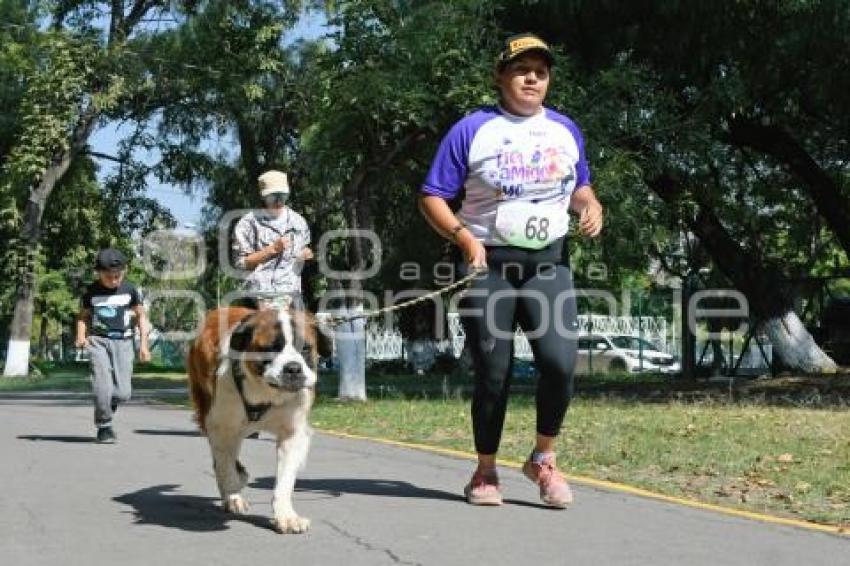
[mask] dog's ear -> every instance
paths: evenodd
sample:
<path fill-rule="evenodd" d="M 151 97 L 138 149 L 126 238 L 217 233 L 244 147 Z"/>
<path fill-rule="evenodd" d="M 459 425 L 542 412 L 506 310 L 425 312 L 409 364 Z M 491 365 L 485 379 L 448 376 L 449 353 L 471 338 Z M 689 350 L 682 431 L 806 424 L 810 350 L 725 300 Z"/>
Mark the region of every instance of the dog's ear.
<path fill-rule="evenodd" d="M 315 353 L 321 357 L 327 357 L 332 355 L 332 346 L 333 348 L 331 329 L 322 325 L 313 314 L 305 311 L 298 311 L 293 314 L 293 319 L 299 334 L 307 338 L 311 345 L 315 342 Z"/>
<path fill-rule="evenodd" d="M 316 332 L 316 342 L 317 352 L 320 357 L 331 357 L 333 353 L 333 340 L 332 329 L 325 325 L 321 324 L 318 320 L 314 319 L 315 330 Z"/>
<path fill-rule="evenodd" d="M 251 319 L 253 317 L 248 317 L 240 322 L 233 331 L 230 338 L 229 349 L 232 352 L 242 353 L 246 351 L 251 343 L 253 338 L 254 325 Z"/>
<path fill-rule="evenodd" d="M 316 349 L 323 358 L 328 358 L 332 356 L 334 352 L 334 340 L 330 329 L 316 325 Z"/>

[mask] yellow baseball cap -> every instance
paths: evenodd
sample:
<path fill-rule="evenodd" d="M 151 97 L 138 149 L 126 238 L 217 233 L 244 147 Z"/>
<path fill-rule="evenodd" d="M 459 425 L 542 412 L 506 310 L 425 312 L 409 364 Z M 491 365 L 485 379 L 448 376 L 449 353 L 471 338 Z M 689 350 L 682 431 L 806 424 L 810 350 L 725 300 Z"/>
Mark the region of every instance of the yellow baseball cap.
<path fill-rule="evenodd" d="M 522 33 L 507 38 L 503 51 L 500 54 L 496 65 L 500 69 L 508 63 L 523 54 L 533 51 L 540 53 L 546 60 L 550 67 L 554 64 L 554 57 L 548 45 L 540 38 L 536 35 L 531 33 Z"/>

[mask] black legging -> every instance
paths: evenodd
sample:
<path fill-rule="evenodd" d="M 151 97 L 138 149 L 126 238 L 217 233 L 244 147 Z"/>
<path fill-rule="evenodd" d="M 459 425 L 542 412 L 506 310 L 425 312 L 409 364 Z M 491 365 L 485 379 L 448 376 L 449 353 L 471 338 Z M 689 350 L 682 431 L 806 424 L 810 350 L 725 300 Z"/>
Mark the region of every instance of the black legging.
<path fill-rule="evenodd" d="M 576 305 L 570 269 L 561 262 L 562 239 L 538 251 L 509 247 L 487 247 L 488 272 L 475 280 L 459 305 L 467 342 L 473 356 L 475 371 L 475 386 L 472 405 L 473 428 L 476 451 L 482 454 L 496 454 L 500 442 L 507 405 L 513 355 L 513 335 L 517 323 L 528 336 L 539 375 L 536 395 L 537 433 L 547 436 L 556 436 L 559 432 L 572 395 L 577 343 Z M 461 264 L 460 272 L 466 274 L 469 266 Z"/>

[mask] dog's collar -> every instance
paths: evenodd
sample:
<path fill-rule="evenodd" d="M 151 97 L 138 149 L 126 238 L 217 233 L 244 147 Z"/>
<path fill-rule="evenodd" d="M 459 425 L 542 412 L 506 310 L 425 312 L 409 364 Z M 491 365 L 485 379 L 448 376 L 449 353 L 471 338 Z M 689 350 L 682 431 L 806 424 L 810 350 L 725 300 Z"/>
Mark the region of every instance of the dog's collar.
<path fill-rule="evenodd" d="M 246 415 L 250 422 L 258 422 L 271 407 L 271 403 L 267 403 L 253 404 L 248 402 L 245 397 L 244 390 L 244 384 L 245 376 L 242 369 L 241 364 L 237 359 L 231 364 L 232 369 L 231 372 L 234 382 L 242 400 Z"/>

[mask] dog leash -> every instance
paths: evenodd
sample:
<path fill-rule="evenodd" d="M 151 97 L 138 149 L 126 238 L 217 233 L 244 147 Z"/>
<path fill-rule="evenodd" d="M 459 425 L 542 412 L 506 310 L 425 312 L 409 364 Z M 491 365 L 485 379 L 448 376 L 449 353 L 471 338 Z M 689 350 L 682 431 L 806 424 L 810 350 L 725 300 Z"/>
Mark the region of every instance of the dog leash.
<path fill-rule="evenodd" d="M 363 318 L 369 318 L 396 311 L 418 304 L 468 284 L 477 276 L 487 271 L 487 268 L 471 268 L 471 272 L 459 280 L 447 286 L 399 304 L 371 311 L 344 316 L 332 315 L 322 324 L 330 328 L 334 328 L 344 323 Z"/>

